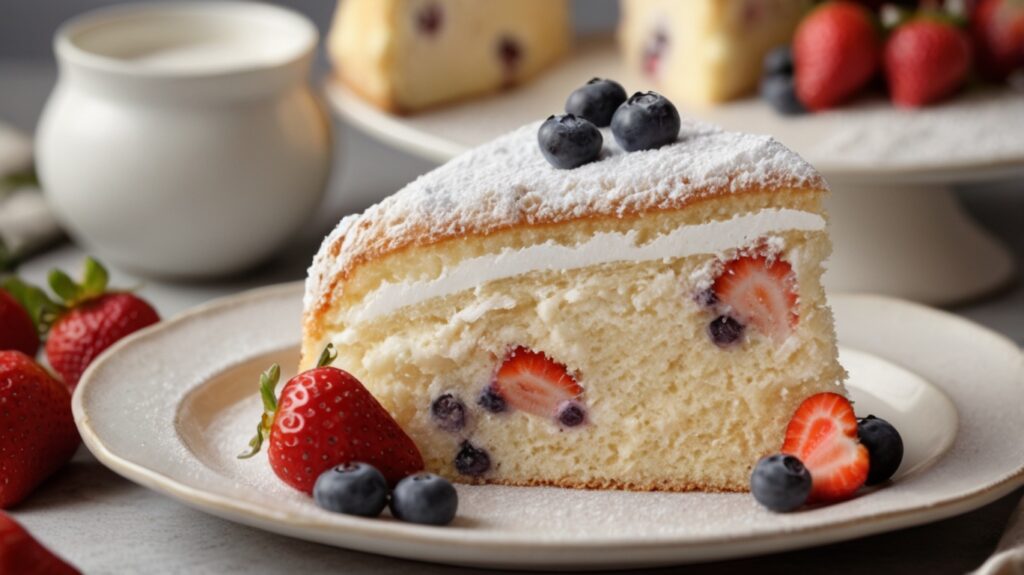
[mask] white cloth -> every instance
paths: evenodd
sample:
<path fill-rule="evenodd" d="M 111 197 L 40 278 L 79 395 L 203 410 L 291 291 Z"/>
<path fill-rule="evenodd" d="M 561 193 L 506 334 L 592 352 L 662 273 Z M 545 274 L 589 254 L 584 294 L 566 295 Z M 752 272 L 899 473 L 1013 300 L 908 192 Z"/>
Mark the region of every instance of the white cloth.
<path fill-rule="evenodd" d="M 60 234 L 60 228 L 48 207 L 39 189 L 32 186 L 22 186 L 14 189 L 0 189 L 0 242 L 12 255 L 26 254 L 49 243 Z M 28 137 L 14 129 L 0 123 L 0 178 L 32 168 L 32 144 Z"/>
<path fill-rule="evenodd" d="M 974 571 L 972 575 L 1024 575 L 1024 500 L 1021 501 L 1009 520 L 995 552 L 980 568 Z"/>
<path fill-rule="evenodd" d="M 51 241 L 60 230 L 58 225 L 39 190 L 31 187 L 24 187 L 5 194 L 0 199 L 0 241 L 13 254 L 20 254 L 30 252 L 35 248 Z"/>

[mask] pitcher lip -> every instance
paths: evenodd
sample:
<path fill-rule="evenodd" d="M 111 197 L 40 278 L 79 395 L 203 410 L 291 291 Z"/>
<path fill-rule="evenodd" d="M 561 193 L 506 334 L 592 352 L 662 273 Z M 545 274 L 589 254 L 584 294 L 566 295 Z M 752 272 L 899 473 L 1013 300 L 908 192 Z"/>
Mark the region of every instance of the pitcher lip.
<path fill-rule="evenodd" d="M 59 61 L 73 66 L 119 76 L 158 79 L 204 78 L 285 68 L 313 54 L 319 40 L 319 32 L 313 23 L 302 14 L 289 8 L 260 2 L 208 1 L 191 0 L 182 2 L 165 2 L 108 6 L 88 11 L 74 17 L 62 24 L 54 36 L 54 51 Z M 282 33 L 294 35 L 291 41 L 282 43 L 279 54 L 264 58 L 240 57 L 235 62 L 187 67 L 152 66 L 118 56 L 100 53 L 81 45 L 83 39 L 100 28 L 121 22 L 165 18 L 171 16 L 220 18 L 222 23 L 253 34 L 259 33 L 258 26 L 279 27 Z M 238 17 L 245 15 L 250 21 Z"/>

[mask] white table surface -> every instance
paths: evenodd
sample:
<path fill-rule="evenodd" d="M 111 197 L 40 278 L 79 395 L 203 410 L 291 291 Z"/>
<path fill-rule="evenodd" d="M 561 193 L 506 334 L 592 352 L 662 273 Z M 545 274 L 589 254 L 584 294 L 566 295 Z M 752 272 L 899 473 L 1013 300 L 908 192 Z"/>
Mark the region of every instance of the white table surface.
<path fill-rule="evenodd" d="M 318 545 L 260 531 L 212 517 L 136 485 L 107 470 L 83 448 L 69 466 L 45 484 L 29 500 L 11 512 L 41 540 L 88 573 L 241 573 L 442 573 L 470 571 L 392 559 Z M 113 270 L 113 282 L 121 286 L 142 285 L 140 291 L 166 318 L 204 301 L 260 285 L 301 279 L 320 239 L 343 214 L 366 206 L 432 167 L 429 163 L 390 149 L 347 127 L 339 125 L 338 151 L 327 201 L 311 226 L 275 259 L 240 277 L 202 283 L 171 283 L 139 279 L 120 270 Z M 814 549 L 690 568 L 687 572 L 832 573 L 905 573 L 960 573 L 978 566 L 995 547 L 1008 516 L 1021 497 L 1021 490 L 977 511 L 929 525 Z M 55 74 L 51 62 L 0 61 L 0 119 L 31 132 Z M 1024 181 L 962 191 L 961 196 L 971 212 L 1013 249 L 1024 267 Z M 1024 285 L 1018 283 L 996 297 L 951 310 L 1024 343 Z M 77 246 L 67 243 L 28 261 L 19 272 L 30 281 L 41 281 L 53 266 L 76 271 L 84 254 Z"/>

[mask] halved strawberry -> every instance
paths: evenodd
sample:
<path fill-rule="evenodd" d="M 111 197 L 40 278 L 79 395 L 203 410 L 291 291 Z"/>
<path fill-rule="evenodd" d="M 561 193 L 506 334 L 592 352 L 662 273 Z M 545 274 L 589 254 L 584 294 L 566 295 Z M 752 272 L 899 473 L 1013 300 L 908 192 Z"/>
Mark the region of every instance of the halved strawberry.
<path fill-rule="evenodd" d="M 559 415 L 559 410 L 568 402 L 579 397 L 585 391 L 570 374 L 564 365 L 554 361 L 541 352 L 536 352 L 524 347 L 517 347 L 507 356 L 497 372 L 492 388 L 510 407 L 540 416 L 555 417 Z"/>
<path fill-rule="evenodd" d="M 796 279 L 790 264 L 778 258 L 744 255 L 730 261 L 725 264 L 722 272 L 714 282 L 712 289 L 718 301 L 729 306 L 731 314 L 743 324 L 750 324 L 777 341 L 785 340 L 798 323 Z"/>
<path fill-rule="evenodd" d="M 857 434 L 857 420 L 852 406 L 846 398 L 836 393 L 819 393 L 808 398 L 798 407 L 787 428 L 782 452 L 796 456 L 811 473 L 813 485 L 808 501 L 825 502 L 838 501 L 851 497 L 866 481 L 869 468 L 869 452 L 859 442 Z"/>

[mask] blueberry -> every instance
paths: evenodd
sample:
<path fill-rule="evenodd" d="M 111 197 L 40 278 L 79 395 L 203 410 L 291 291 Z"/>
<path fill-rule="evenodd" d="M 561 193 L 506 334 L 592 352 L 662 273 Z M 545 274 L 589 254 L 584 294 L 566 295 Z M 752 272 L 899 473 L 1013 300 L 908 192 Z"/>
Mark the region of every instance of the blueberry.
<path fill-rule="evenodd" d="M 431 406 L 431 414 L 436 424 L 441 428 L 447 431 L 456 432 L 460 430 L 465 426 L 466 418 L 465 408 L 464 404 L 451 393 L 445 393 L 434 400 Z"/>
<path fill-rule="evenodd" d="M 460 445 L 460 449 L 455 458 L 454 462 L 454 466 L 460 474 L 471 476 L 480 476 L 486 473 L 490 468 L 491 464 L 489 454 L 484 450 L 476 447 L 468 441 L 465 441 Z"/>
<path fill-rule="evenodd" d="M 711 289 L 706 289 L 696 294 L 695 299 L 697 303 L 706 307 L 715 307 L 719 302 L 717 294 Z"/>
<path fill-rule="evenodd" d="M 616 140 L 625 151 L 633 151 L 655 149 L 675 141 L 678 137 L 681 125 L 681 119 L 675 106 L 666 98 L 656 92 L 638 92 L 633 95 L 617 109 L 612 118 L 611 129 Z"/>
<path fill-rule="evenodd" d="M 790 46 L 780 46 L 767 53 L 763 61 L 762 72 L 762 78 L 767 78 L 773 76 L 793 77 L 794 68 L 792 52 Z"/>
<path fill-rule="evenodd" d="M 806 109 L 797 97 L 793 78 L 786 76 L 769 76 L 762 79 L 760 86 L 760 96 L 779 113 L 785 115 L 797 115 L 805 113 Z"/>
<path fill-rule="evenodd" d="M 744 331 L 744 325 L 735 319 L 725 314 L 714 319 L 708 326 L 708 332 L 713 342 L 720 347 L 726 347 L 737 342 L 742 338 Z"/>
<path fill-rule="evenodd" d="M 507 408 L 506 400 L 495 390 L 491 386 L 487 386 L 481 394 L 478 400 L 478 404 L 485 410 L 491 413 L 497 413 L 504 412 Z"/>
<path fill-rule="evenodd" d="M 755 467 L 751 477 L 751 491 L 754 497 L 760 504 L 773 511 L 780 512 L 787 512 L 795 510 L 805 503 L 811 490 L 812 480 L 810 473 L 800 460 L 791 455 L 777 454 L 761 458 Z"/>
<path fill-rule="evenodd" d="M 584 423 L 586 416 L 584 409 L 575 401 L 569 400 L 562 403 L 557 410 L 557 419 L 564 427 L 574 427 Z"/>
<path fill-rule="evenodd" d="M 626 100 L 627 95 L 623 87 L 615 81 L 595 77 L 586 84 L 572 92 L 566 101 L 565 106 L 566 112 L 584 118 L 599 127 L 605 127 L 609 125 L 615 110 Z"/>
<path fill-rule="evenodd" d="M 316 480 L 313 490 L 313 496 L 317 505 L 324 509 L 335 512 L 366 517 L 374 517 L 380 514 L 387 504 L 388 492 L 387 481 L 380 471 L 366 463 L 353 462 L 337 466 L 324 471 Z"/>
<path fill-rule="evenodd" d="M 446 525 L 454 519 L 458 505 L 457 492 L 450 482 L 439 476 L 424 472 L 405 477 L 396 486 L 392 494 L 390 505 L 391 513 L 395 518 L 412 523 L 435 525 Z"/>
<path fill-rule="evenodd" d="M 901 436 L 895 428 L 885 420 L 870 415 L 858 420 L 858 434 L 861 442 L 867 449 L 869 453 L 869 470 L 866 485 L 873 485 L 886 481 L 897 471 L 903 458 L 904 448 Z"/>
<path fill-rule="evenodd" d="M 522 59 L 522 49 L 520 43 L 516 39 L 509 36 L 504 36 L 499 39 L 497 47 L 497 55 L 503 67 L 507 82 L 513 74 L 514 75 Z"/>
<path fill-rule="evenodd" d="M 541 126 L 538 132 L 538 142 L 544 156 L 551 165 L 560 169 L 571 169 L 596 160 L 600 154 L 603 144 L 603 138 L 596 126 L 589 121 L 571 114 L 557 116 L 550 116 Z"/>
<path fill-rule="evenodd" d="M 441 7 L 436 4 L 431 3 L 426 5 L 417 12 L 416 17 L 417 28 L 423 33 L 428 36 L 433 36 L 437 34 L 443 23 L 443 13 Z"/>

